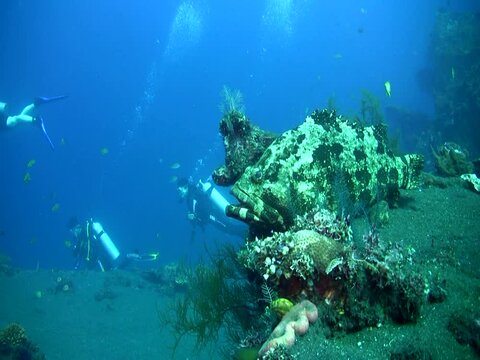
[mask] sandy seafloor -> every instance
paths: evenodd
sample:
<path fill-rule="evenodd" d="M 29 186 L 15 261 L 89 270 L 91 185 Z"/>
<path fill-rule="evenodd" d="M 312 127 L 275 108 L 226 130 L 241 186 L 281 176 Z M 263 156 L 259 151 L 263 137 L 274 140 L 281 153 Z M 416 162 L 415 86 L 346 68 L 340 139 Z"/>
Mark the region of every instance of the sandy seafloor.
<path fill-rule="evenodd" d="M 450 315 L 458 311 L 480 309 L 480 195 L 459 186 L 444 189 L 432 187 L 416 190 L 402 191 L 402 199 L 400 208 L 391 210 L 389 224 L 380 231 L 383 241 L 400 242 L 415 249 L 413 261 L 427 279 L 437 276 L 446 280 L 447 298 L 441 303 L 423 305 L 421 318 L 416 324 L 400 325 L 389 322 L 355 333 L 326 339 L 319 322 L 311 326 L 309 332 L 297 341 L 292 350 L 297 359 L 388 359 L 391 353 L 402 348 L 416 346 L 430 353 L 433 359 L 474 359 L 478 357 L 469 346 L 459 344 L 447 329 Z M 25 327 L 30 340 L 39 346 L 48 359 L 155 359 L 172 358 L 168 348 L 173 340 L 169 329 L 162 328 L 158 318 L 158 310 L 166 307 L 172 298 L 141 277 L 137 271 L 115 271 L 108 273 L 52 270 L 28 271 L 17 270 L 14 276 L 0 275 L 0 327 L 16 321 Z M 214 351 L 201 353 L 192 351 L 192 338 L 184 340 L 175 355 L 175 359 L 216 359 L 222 357 Z M 74 288 L 71 292 L 54 292 L 58 276 L 72 281 Z M 97 299 L 106 289 L 113 295 L 111 299 Z M 36 291 L 42 291 L 42 297 L 35 296 Z"/>

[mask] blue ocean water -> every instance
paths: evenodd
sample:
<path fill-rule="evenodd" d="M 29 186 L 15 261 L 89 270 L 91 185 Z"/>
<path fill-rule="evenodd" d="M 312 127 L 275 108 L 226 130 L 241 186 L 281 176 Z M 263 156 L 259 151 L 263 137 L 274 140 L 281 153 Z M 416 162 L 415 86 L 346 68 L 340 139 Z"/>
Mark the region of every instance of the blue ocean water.
<path fill-rule="evenodd" d="M 268 130 L 281 132 L 299 124 L 310 110 L 327 105 L 327 99 L 334 95 L 340 114 L 357 114 L 362 90 L 367 89 L 381 100 L 382 107 L 392 105 L 433 114 L 433 99 L 419 88 L 416 73 L 428 65 L 429 40 L 437 10 L 443 6 L 460 10 L 479 6 L 473 1 L 316 1 L 312 0 L 180 1 L 110 1 L 10 0 L 3 3 L 0 18 L 0 101 L 8 102 L 11 109 L 18 112 L 36 96 L 69 95 L 66 100 L 44 105 L 39 109 L 56 148 L 52 151 L 37 127 L 21 125 L 0 133 L 0 251 L 11 257 L 14 265 L 29 268 L 73 268 L 72 251 L 64 245 L 70 237 L 66 224 L 71 217 L 99 219 L 122 252 L 159 250 L 162 263 L 183 257 L 198 258 L 204 250 L 203 242 L 238 241 L 213 232 L 200 233 L 192 243 L 184 204 L 179 202 L 172 176 L 206 178 L 223 160 L 223 147 L 218 132 L 223 85 L 242 91 L 247 114 L 253 122 Z M 385 96 L 384 83 L 387 79 L 392 85 L 392 97 Z M 28 171 L 32 181 L 23 181 Z M 36 160 L 32 167 L 27 166 L 30 160 Z"/>

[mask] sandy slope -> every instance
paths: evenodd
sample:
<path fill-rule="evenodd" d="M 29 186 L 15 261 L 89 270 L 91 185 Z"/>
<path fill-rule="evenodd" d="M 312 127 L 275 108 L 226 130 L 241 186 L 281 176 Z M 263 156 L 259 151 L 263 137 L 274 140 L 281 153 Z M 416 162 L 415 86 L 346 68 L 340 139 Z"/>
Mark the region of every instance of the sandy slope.
<path fill-rule="evenodd" d="M 18 322 L 24 326 L 30 339 L 39 346 L 49 359 L 160 359 L 171 353 L 166 348 L 173 343 L 168 331 L 162 331 L 157 314 L 157 308 L 162 308 L 169 300 L 165 298 L 151 285 L 134 272 L 116 271 L 111 273 L 51 271 L 29 272 L 22 271 L 11 277 L 0 276 L 0 323 L 2 327 L 11 322 Z M 57 289 L 59 277 L 62 284 L 69 280 L 73 286 L 73 290 L 65 291 Z M 179 349 L 178 358 L 185 358 L 192 354 Z M 40 299 L 35 295 L 36 291 L 43 291 Z"/>
<path fill-rule="evenodd" d="M 423 306 L 421 320 L 416 324 L 401 326 L 387 322 L 377 327 L 334 339 L 326 339 L 319 323 L 315 324 L 310 330 L 292 349 L 299 359 L 387 359 L 394 350 L 417 347 L 431 354 L 433 359 L 473 359 L 477 357 L 468 346 L 459 345 L 446 328 L 450 314 L 460 309 L 480 309 L 480 196 L 458 186 L 446 189 L 431 188 L 402 192 L 402 206 L 391 211 L 389 224 L 380 231 L 384 241 L 400 242 L 415 249 L 413 260 L 427 279 L 435 277 L 446 280 L 448 296 L 443 303 Z M 37 344 L 49 359 L 156 359 L 169 358 L 168 345 L 173 343 L 168 329 L 162 329 L 157 316 L 157 309 L 164 309 L 170 298 L 163 296 L 154 285 L 146 281 L 136 272 L 115 271 L 110 273 L 50 271 L 29 272 L 21 271 L 10 277 L 0 276 L 0 327 L 16 320 L 25 327 L 31 340 Z M 201 359 L 209 356 L 191 352 L 192 339 L 187 339 L 177 353 L 176 359 Z M 67 282 L 73 284 L 73 289 L 64 292 L 59 285 Z M 41 298 L 34 295 L 38 291 L 42 292 Z"/>

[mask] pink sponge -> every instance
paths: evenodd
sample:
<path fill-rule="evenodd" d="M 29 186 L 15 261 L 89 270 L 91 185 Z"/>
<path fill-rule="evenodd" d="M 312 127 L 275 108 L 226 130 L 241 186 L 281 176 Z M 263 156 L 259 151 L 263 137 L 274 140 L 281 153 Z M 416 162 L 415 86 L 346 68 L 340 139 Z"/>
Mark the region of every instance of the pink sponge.
<path fill-rule="evenodd" d="M 307 332 L 310 323 L 314 323 L 318 317 L 318 311 L 316 306 L 311 302 L 307 300 L 304 300 L 292 308 L 282 319 L 273 331 L 268 340 L 264 343 L 259 351 L 259 357 L 271 349 L 281 346 L 290 347 L 294 344 L 296 335 L 302 335 Z"/>

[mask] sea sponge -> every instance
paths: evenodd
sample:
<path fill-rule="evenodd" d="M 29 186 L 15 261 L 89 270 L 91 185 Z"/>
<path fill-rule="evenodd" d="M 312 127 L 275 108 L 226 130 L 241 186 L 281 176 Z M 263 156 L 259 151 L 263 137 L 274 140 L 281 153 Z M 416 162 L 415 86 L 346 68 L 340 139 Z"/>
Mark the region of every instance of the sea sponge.
<path fill-rule="evenodd" d="M 308 330 L 310 323 L 314 323 L 318 318 L 318 311 L 316 306 L 311 302 L 307 300 L 304 300 L 292 308 L 282 319 L 273 331 L 269 338 L 262 346 L 259 351 L 259 357 L 269 352 L 275 351 L 276 347 L 283 347 L 290 348 L 295 342 L 296 336 L 305 334 Z"/>

